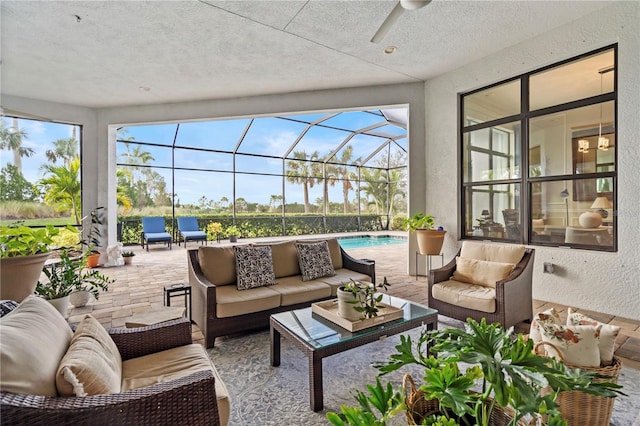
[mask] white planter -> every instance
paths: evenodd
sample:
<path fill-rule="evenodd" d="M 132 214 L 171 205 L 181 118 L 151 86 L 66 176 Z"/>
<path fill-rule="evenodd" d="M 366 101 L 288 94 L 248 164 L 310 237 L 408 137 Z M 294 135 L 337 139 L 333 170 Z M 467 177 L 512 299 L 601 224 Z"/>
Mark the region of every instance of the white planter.
<path fill-rule="evenodd" d="M 17 302 L 21 302 L 29 295 L 33 294 L 35 290 L 36 284 L 41 275 L 44 264 L 49 256 L 49 252 L 35 255 L 5 258 L 0 259 L 0 299 L 5 300 L 12 300 Z"/>
<path fill-rule="evenodd" d="M 47 301 L 53 305 L 55 309 L 59 311 L 64 318 L 67 318 L 68 309 L 70 301 L 70 296 L 63 296 L 65 297 L 55 299 L 51 299 Z"/>
<path fill-rule="evenodd" d="M 351 321 L 356 321 L 360 319 L 361 313 L 353 309 L 358 305 L 348 302 L 356 300 L 355 296 L 352 292 L 341 290 L 340 287 L 337 291 L 338 305 L 338 315 L 341 317 Z"/>
<path fill-rule="evenodd" d="M 87 291 L 78 291 L 71 293 L 71 294 L 69 298 L 72 305 L 76 307 L 82 307 L 86 305 L 89 301 L 91 297 L 91 293 Z"/>

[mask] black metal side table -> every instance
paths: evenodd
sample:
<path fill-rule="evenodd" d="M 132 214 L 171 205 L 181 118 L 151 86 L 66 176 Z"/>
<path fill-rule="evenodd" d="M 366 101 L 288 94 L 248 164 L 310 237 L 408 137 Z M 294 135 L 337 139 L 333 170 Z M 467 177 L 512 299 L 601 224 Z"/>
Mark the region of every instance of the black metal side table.
<path fill-rule="evenodd" d="M 181 283 L 164 286 L 165 306 L 171 306 L 171 298 L 183 296 L 185 309 L 187 310 L 190 321 L 192 321 L 192 312 L 191 287 L 189 284 Z"/>

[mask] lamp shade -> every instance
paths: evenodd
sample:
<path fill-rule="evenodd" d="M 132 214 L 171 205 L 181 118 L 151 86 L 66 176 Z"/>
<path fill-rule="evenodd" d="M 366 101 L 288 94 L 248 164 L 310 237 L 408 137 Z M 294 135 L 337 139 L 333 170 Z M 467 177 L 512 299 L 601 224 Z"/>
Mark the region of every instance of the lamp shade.
<path fill-rule="evenodd" d="M 592 209 L 608 209 L 612 208 L 612 204 L 611 203 L 606 197 L 597 197 L 591 206 Z"/>
<path fill-rule="evenodd" d="M 488 210 L 482 210 L 482 211 L 481 215 L 484 216 L 489 216 L 489 214 L 490 214 Z"/>

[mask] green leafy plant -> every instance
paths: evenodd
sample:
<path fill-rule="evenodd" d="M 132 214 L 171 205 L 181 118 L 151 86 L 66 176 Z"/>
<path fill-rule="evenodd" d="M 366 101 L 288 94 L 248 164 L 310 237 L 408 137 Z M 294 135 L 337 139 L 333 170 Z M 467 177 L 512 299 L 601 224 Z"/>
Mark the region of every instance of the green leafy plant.
<path fill-rule="evenodd" d="M 342 290 L 350 292 L 354 295 L 354 300 L 347 302 L 355 305 L 354 309 L 362 315 L 361 319 L 373 318 L 377 316 L 380 309 L 384 307 L 381 303 L 383 298 L 383 294 L 376 294 L 378 289 L 386 291 L 391 284 L 388 283 L 386 276 L 385 276 L 382 283 L 375 285 L 371 283 L 365 283 L 351 279 L 341 287 Z"/>
<path fill-rule="evenodd" d="M 81 240 L 81 244 L 85 246 L 87 251 L 91 253 L 99 253 L 97 249 L 101 247 L 102 241 L 103 211 L 104 207 L 98 207 L 90 211 L 89 220 L 89 227 L 86 235 L 86 239 Z M 83 218 L 83 223 L 87 218 L 87 217 Z"/>
<path fill-rule="evenodd" d="M 234 236 L 239 236 L 240 234 L 239 228 L 233 225 L 226 228 L 225 233 L 227 237 Z"/>
<path fill-rule="evenodd" d="M 32 228 L 22 225 L 16 226 L 2 226 L 0 229 L 0 253 L 2 258 L 26 256 L 49 252 L 55 236 L 59 235 L 59 230 L 51 225 L 48 225 L 44 228 Z"/>
<path fill-rule="evenodd" d="M 480 322 L 469 319 L 464 330 L 453 328 L 431 331 L 423 331 L 417 341 L 413 342 L 411 337 L 401 336 L 401 343 L 396 346 L 397 353 L 391 355 L 389 361 L 375 364 L 382 375 L 395 371 L 410 363 L 424 367 L 424 381 L 420 388 L 426 400 L 436 400 L 439 408 L 436 413 L 429 413 L 422 424 L 435 425 L 489 425 L 492 410 L 509 407 L 514 411 L 513 425 L 527 415 L 534 417 L 544 414 L 548 425 L 567 425 L 566 421 L 562 419 L 556 399 L 560 391 L 576 390 L 605 397 L 614 397 L 623 393 L 619 390 L 622 386 L 608 382 L 594 382 L 595 378 L 603 378 L 595 373 L 567 367 L 562 361 L 534 354 L 532 340 L 525 340 L 522 335 L 512 336 L 513 329 L 505 330 L 498 324 L 487 324 L 484 319 Z M 333 425 L 385 425 L 388 419 L 407 409 L 404 398 L 398 398 L 395 393 L 386 391 L 376 377 L 376 387 L 367 386 L 369 395 L 357 390 L 356 397 L 360 407 L 341 406 L 341 414 L 328 413 L 327 417 Z M 439 356 L 429 355 L 427 349 L 431 346 L 431 351 Z M 375 413 L 372 407 L 376 408 L 380 414 Z M 469 368 L 463 369 L 468 364 Z"/>
<path fill-rule="evenodd" d="M 60 251 L 60 259 L 56 264 L 48 265 L 43 268 L 43 272 L 48 279 L 48 282 L 43 283 L 39 281 L 36 286 L 36 293 L 48 300 L 54 299 L 67 296 L 76 291 L 89 291 L 97 300 L 99 297 L 99 290 L 107 291 L 109 284 L 112 284 L 115 280 L 109 278 L 96 270 L 88 270 L 84 268 L 86 261 L 86 254 L 75 258 L 70 257 L 68 250 L 65 248 Z"/>
<path fill-rule="evenodd" d="M 403 227 L 407 230 L 414 231 L 419 229 L 423 229 L 430 230 L 434 229 L 435 222 L 435 218 L 431 215 L 427 215 L 423 213 L 417 213 L 412 216 L 406 218 L 403 222 Z"/>
<path fill-rule="evenodd" d="M 136 254 L 132 251 L 123 251 L 122 254 L 123 257 L 134 257 L 135 255 Z"/>

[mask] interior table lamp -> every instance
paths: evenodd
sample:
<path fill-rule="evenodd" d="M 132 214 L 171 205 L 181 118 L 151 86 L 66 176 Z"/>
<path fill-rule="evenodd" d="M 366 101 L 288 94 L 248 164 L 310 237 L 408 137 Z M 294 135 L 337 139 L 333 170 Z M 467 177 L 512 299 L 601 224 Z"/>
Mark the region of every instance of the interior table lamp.
<path fill-rule="evenodd" d="M 605 209 L 613 207 L 606 197 L 597 197 L 593 204 L 591 206 L 592 209 L 599 209 L 598 212 L 588 211 L 585 212 L 580 215 L 579 220 L 580 225 L 585 228 L 595 228 L 599 227 L 602 223 L 603 217 L 606 217 L 606 211 Z M 599 212 L 604 210 L 605 215 Z"/>

